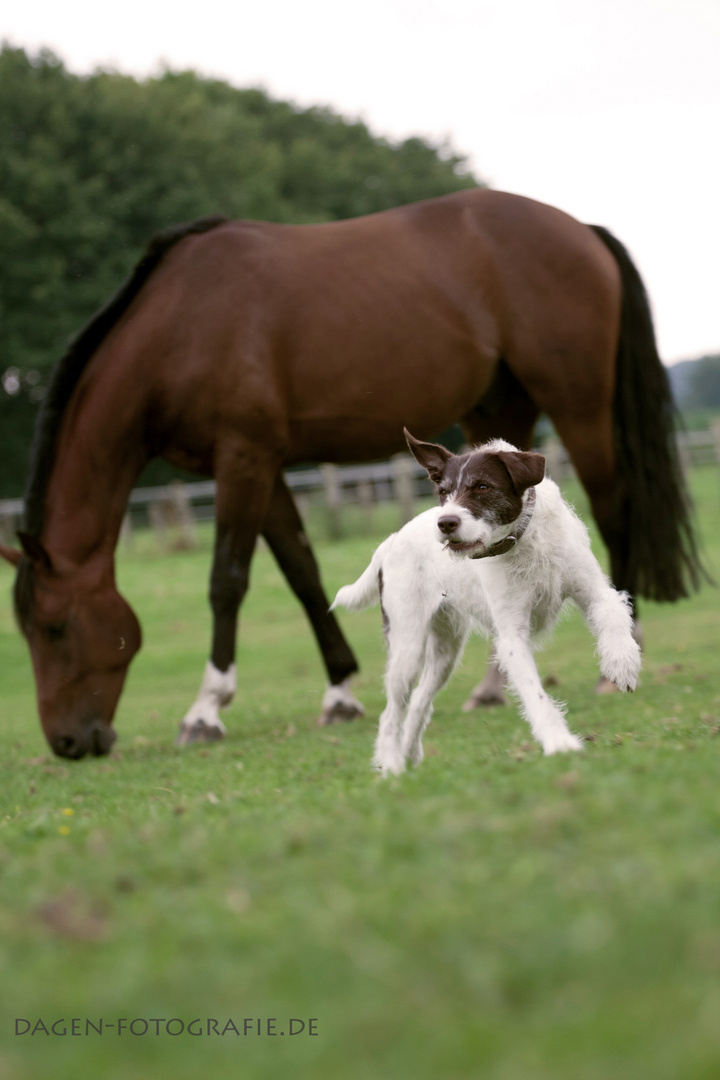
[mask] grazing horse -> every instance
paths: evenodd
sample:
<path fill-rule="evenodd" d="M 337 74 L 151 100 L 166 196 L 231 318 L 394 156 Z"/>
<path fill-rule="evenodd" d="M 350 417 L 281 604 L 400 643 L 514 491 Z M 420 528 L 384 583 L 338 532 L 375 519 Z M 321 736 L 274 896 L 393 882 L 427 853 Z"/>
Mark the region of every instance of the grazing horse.
<path fill-rule="evenodd" d="M 111 723 L 129 663 L 141 645 L 140 623 L 115 586 L 114 553 L 129 493 L 145 463 L 154 456 L 216 479 L 216 537 L 210 591 L 214 623 L 211 655 L 197 700 L 181 724 L 180 743 L 223 736 L 218 708 L 232 699 L 237 619 L 256 538 L 262 533 L 310 617 L 330 678 L 322 709 L 325 720 L 361 710 L 348 688 L 356 663 L 328 607 L 313 554 L 283 477 L 283 468 L 301 462 L 379 459 L 403 448 L 403 425 L 425 440 L 458 420 L 471 443 L 501 437 L 527 449 L 540 411 L 549 415 L 581 479 L 609 554 L 615 587 L 658 600 L 675 600 L 697 585 L 700 571 L 676 456 L 668 381 L 657 354 L 645 289 L 626 251 L 607 230 L 582 224 L 558 210 L 519 196 L 479 188 L 342 222 L 302 226 L 206 219 L 157 236 L 123 288 L 77 337 L 55 369 L 35 430 L 20 551 L 3 547 L 2 555 L 17 566 L 14 608 L 32 654 L 41 722 L 52 750 L 68 758 L 107 753 L 115 738 Z"/>

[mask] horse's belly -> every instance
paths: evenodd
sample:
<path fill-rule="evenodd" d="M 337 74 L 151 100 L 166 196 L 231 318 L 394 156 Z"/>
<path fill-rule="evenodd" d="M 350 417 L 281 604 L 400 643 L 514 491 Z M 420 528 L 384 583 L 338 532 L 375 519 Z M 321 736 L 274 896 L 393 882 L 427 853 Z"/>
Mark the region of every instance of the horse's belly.
<path fill-rule="evenodd" d="M 315 418 L 301 419 L 291 422 L 288 444 L 287 464 L 302 461 L 325 461 L 344 462 L 367 461 L 383 458 L 406 449 L 403 427 L 407 427 L 416 437 L 429 438 L 437 436 L 459 418 L 459 413 L 450 411 L 438 415 L 435 420 L 419 422 L 416 418 L 400 411 L 394 419 L 337 415 L 331 418 Z"/>
<path fill-rule="evenodd" d="M 420 439 L 431 439 L 456 422 L 476 405 L 489 384 L 495 360 L 472 345 L 446 342 L 427 354 L 419 345 L 415 355 L 386 358 L 370 354 L 341 365 L 328 365 L 321 377 L 308 366 L 306 377 L 298 379 L 287 401 L 291 448 L 301 457 L 348 461 L 382 456 L 404 449 L 403 426 Z"/>

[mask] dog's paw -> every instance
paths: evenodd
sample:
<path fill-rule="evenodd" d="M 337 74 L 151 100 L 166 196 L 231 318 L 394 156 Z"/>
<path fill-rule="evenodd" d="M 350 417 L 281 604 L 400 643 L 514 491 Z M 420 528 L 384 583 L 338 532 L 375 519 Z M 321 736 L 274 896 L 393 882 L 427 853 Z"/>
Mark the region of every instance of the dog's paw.
<path fill-rule="evenodd" d="M 642 658 L 640 649 L 634 639 L 630 638 L 622 650 L 606 651 L 602 657 L 601 672 L 603 678 L 623 692 L 634 691 L 638 683 L 638 677 L 641 666 Z"/>
<path fill-rule="evenodd" d="M 583 741 L 574 735 L 568 730 L 559 730 L 543 737 L 542 743 L 544 754 L 548 756 L 557 753 L 562 753 L 572 751 L 579 751 L 583 749 Z"/>
<path fill-rule="evenodd" d="M 621 671 L 615 670 L 612 674 L 604 669 L 595 689 L 595 693 L 599 695 L 612 693 L 617 691 L 622 692 L 632 692 L 637 688 L 638 682 L 638 673 L 632 670 L 628 671 Z"/>
<path fill-rule="evenodd" d="M 401 775 L 406 770 L 406 762 L 404 756 L 400 751 L 395 749 L 389 750 L 386 748 L 382 750 L 376 750 L 372 760 L 372 767 L 384 777 Z"/>
<path fill-rule="evenodd" d="M 424 758 L 424 752 L 422 742 L 420 741 L 406 748 L 405 753 L 406 759 L 412 766 L 416 767 L 420 765 Z"/>

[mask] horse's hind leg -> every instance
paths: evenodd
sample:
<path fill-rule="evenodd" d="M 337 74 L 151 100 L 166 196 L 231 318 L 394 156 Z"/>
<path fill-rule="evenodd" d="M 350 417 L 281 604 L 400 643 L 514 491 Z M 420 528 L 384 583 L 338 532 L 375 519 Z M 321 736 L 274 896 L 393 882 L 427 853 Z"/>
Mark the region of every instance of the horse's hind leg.
<path fill-rule="evenodd" d="M 281 473 L 278 473 L 272 499 L 263 529 L 263 534 L 285 577 L 305 609 L 316 637 L 328 675 L 330 684 L 324 696 L 318 724 L 323 725 L 339 720 L 351 720 L 364 714 L 363 707 L 352 694 L 349 687 L 350 676 L 358 670 L 358 666 L 334 616 L 329 610 L 329 602 L 322 587 L 318 566 L 291 493 Z"/>
<path fill-rule="evenodd" d="M 252 447 L 224 448 L 218 456 L 216 471 L 216 530 L 214 559 L 211 575 L 210 597 L 213 616 L 213 636 L 211 656 L 207 665 L 198 697 L 182 721 L 176 745 L 221 740 L 226 731 L 219 716 L 219 709 L 230 703 L 236 690 L 235 657 L 238 611 L 249 583 L 249 568 L 256 540 L 266 518 L 279 465 Z"/>

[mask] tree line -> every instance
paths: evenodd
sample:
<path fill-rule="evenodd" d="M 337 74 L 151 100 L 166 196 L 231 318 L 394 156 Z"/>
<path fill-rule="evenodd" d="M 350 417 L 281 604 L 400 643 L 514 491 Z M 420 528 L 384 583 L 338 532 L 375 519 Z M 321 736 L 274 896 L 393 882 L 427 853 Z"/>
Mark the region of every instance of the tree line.
<path fill-rule="evenodd" d="M 0 51 L 0 319 L 0 498 L 21 493 L 34 416 L 52 363 L 64 352 L 68 340 L 122 283 L 155 232 L 170 225 L 212 214 L 284 222 L 307 223 L 352 217 L 478 185 L 464 158 L 448 147 L 413 137 L 395 143 L 373 134 L 363 122 L 349 120 L 326 108 L 303 108 L 271 97 L 261 89 L 242 89 L 191 71 L 169 71 L 142 81 L 115 71 L 99 70 L 88 76 L 74 75 L 47 49 L 33 55 L 5 44 Z"/>

